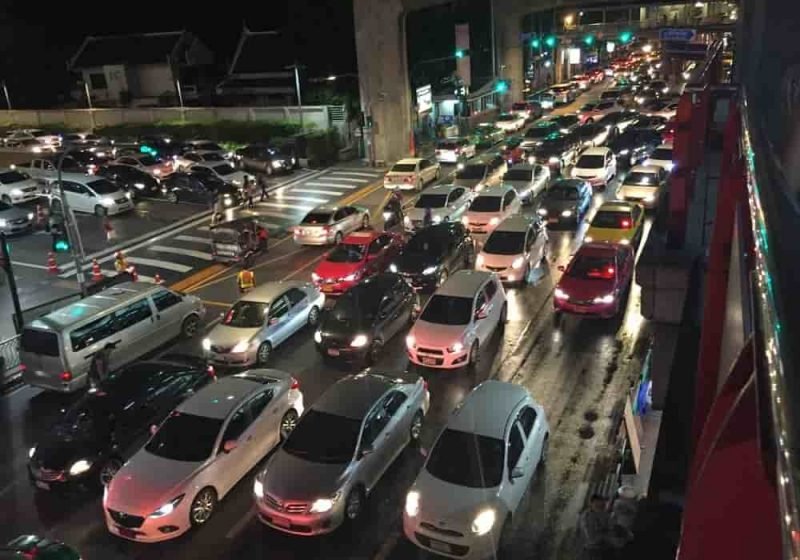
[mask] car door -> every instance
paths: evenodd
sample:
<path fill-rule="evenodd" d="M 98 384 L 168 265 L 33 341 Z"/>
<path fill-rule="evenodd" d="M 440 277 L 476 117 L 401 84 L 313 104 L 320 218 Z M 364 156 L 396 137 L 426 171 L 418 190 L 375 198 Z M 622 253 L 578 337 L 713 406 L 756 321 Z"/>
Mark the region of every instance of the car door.
<path fill-rule="evenodd" d="M 491 323 L 491 303 L 487 300 L 485 292 L 482 287 L 475 296 L 473 310 L 473 329 L 480 345 L 483 345 L 488 339 L 492 331 Z M 478 312 L 485 314 L 484 318 L 478 319 Z"/>
<path fill-rule="evenodd" d="M 378 320 L 382 323 L 383 341 L 385 343 L 395 336 L 404 326 L 408 317 L 404 303 L 408 295 L 401 284 L 402 281 L 398 280 L 394 287 L 384 297 L 379 307 Z"/>
<path fill-rule="evenodd" d="M 360 229 L 362 224 L 362 219 L 358 211 L 355 207 L 350 206 L 342 208 L 344 215 L 348 225 L 348 231 L 354 231 Z"/>
<path fill-rule="evenodd" d="M 544 425 L 544 420 L 539 415 L 534 407 L 530 404 L 525 404 L 520 411 L 518 418 L 518 422 L 521 429 L 526 440 L 525 451 L 526 463 L 526 478 L 530 477 L 536 469 L 540 461 L 544 440 L 547 434 Z"/>
<path fill-rule="evenodd" d="M 508 483 L 505 488 L 505 497 L 506 504 L 511 512 L 516 512 L 518 505 L 525 494 L 529 485 L 530 476 L 526 470 L 530 465 L 525 453 L 526 449 L 526 441 L 518 419 L 511 425 L 506 444 L 506 475 Z M 515 478 L 511 478 L 516 469 L 522 469 L 522 476 Z"/>
<path fill-rule="evenodd" d="M 205 483 L 214 483 L 218 490 L 221 498 L 253 467 L 250 463 L 254 454 L 254 447 L 253 434 L 248 431 L 254 419 L 250 415 L 249 399 L 239 405 L 229 416 L 223 429 L 215 459 L 205 475 L 207 479 Z M 235 442 L 235 447 L 231 450 L 225 451 L 226 442 Z M 187 434 L 188 438 L 192 434 Z"/>
<path fill-rule="evenodd" d="M 156 322 L 160 337 L 165 340 L 177 337 L 181 332 L 183 317 L 180 304 L 183 301 L 182 296 L 163 288 L 152 294 L 153 304 L 156 310 Z"/>
<path fill-rule="evenodd" d="M 388 453 L 389 457 L 386 467 L 390 466 L 394 459 L 403 451 L 409 440 L 410 428 L 413 415 L 416 411 L 412 411 L 410 407 L 410 402 L 407 395 L 403 392 L 399 390 L 392 390 L 385 398 L 385 404 L 383 405 L 389 417 L 389 421 L 385 430 L 389 448 Z"/>
<path fill-rule="evenodd" d="M 144 354 L 159 346 L 165 339 L 160 331 L 156 328 L 155 319 L 149 295 L 132 302 L 112 314 L 115 327 L 119 334 L 117 338 L 122 341 L 111 354 L 110 362 L 111 362 L 110 370 L 116 369 L 125 363 L 129 363 Z"/>
<path fill-rule="evenodd" d="M 449 193 L 447 205 L 448 205 L 448 211 L 449 221 L 454 222 L 460 220 L 467 207 L 469 201 L 467 196 L 465 196 L 467 190 L 462 187 L 456 187 Z"/>
<path fill-rule="evenodd" d="M 89 212 L 93 211 L 93 206 L 90 210 L 88 202 L 88 196 L 84 192 L 88 193 L 88 190 L 81 185 L 72 181 L 62 180 L 62 187 L 66 200 L 67 205 L 74 211 Z M 58 193 L 58 186 L 56 182 L 54 188 Z"/>
<path fill-rule="evenodd" d="M 387 410 L 386 405 L 390 394 L 386 394 L 380 398 L 372 408 L 365 419 L 358 451 L 358 465 L 359 477 L 369 490 L 373 487 L 385 470 L 394 451 L 389 440 L 389 432 L 388 428 L 391 418 Z"/>
<path fill-rule="evenodd" d="M 296 332 L 307 324 L 310 301 L 305 291 L 294 287 L 287 291 L 285 295 L 290 307 L 288 314 L 288 332 L 287 337 Z"/>
<path fill-rule="evenodd" d="M 246 404 L 251 423 L 241 437 L 247 447 L 244 455 L 249 466 L 248 470 L 252 469 L 271 450 L 280 442 L 280 425 L 282 417 L 285 412 L 285 407 L 279 401 L 285 401 L 285 399 L 274 399 L 276 388 L 268 388 L 252 397 Z"/>
<path fill-rule="evenodd" d="M 503 197 L 503 219 L 520 212 L 521 208 L 520 202 L 515 191 L 510 189 Z"/>
<path fill-rule="evenodd" d="M 273 347 L 277 346 L 287 338 L 292 332 L 289 323 L 289 314 L 290 306 L 287 298 L 283 294 L 273 301 L 268 312 L 266 331 L 265 336 L 261 338 L 270 340 Z"/>

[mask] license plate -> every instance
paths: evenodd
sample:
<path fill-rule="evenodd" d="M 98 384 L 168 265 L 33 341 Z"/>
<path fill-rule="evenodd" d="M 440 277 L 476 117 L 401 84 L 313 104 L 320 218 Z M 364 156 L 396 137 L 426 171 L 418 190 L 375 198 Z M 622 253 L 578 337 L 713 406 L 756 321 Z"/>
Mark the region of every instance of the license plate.
<path fill-rule="evenodd" d="M 556 223 L 558 222 L 558 218 L 548 218 L 548 223 Z"/>
<path fill-rule="evenodd" d="M 41 489 L 46 490 L 50 490 L 50 484 L 40 481 L 36 480 L 38 481 L 35 481 L 35 486 Z"/>
<path fill-rule="evenodd" d="M 324 292 L 328 293 L 333 291 L 333 286 L 323 285 L 321 289 L 322 289 L 322 292 Z"/>
<path fill-rule="evenodd" d="M 340 354 L 340 350 L 331 348 L 327 352 L 329 356 L 339 356 Z"/>
<path fill-rule="evenodd" d="M 272 516 L 272 523 L 277 526 L 288 528 L 292 525 L 289 519 L 281 517 L 276 516 Z"/>
<path fill-rule="evenodd" d="M 126 528 L 118 526 L 117 528 L 121 536 L 132 539 L 136 539 L 137 537 L 137 532 L 133 530 Z"/>
<path fill-rule="evenodd" d="M 422 363 L 425 365 L 436 365 L 436 358 L 422 357 Z"/>
<path fill-rule="evenodd" d="M 431 539 L 430 538 L 429 544 L 430 542 L 430 548 L 436 551 L 446 553 L 451 553 L 451 547 L 449 544 Z"/>

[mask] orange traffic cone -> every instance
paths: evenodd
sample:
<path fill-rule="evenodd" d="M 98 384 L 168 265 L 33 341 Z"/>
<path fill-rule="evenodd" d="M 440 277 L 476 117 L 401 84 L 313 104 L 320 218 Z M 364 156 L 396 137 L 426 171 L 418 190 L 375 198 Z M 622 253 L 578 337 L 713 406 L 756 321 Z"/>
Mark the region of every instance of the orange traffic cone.
<path fill-rule="evenodd" d="M 131 265 L 128 270 L 131 276 L 131 281 L 138 281 L 138 274 L 136 270 L 135 266 Z"/>
<path fill-rule="evenodd" d="M 160 285 L 164 283 L 163 279 L 162 279 L 158 273 L 156 273 L 154 277 L 154 280 L 155 284 Z"/>
<path fill-rule="evenodd" d="M 98 262 L 97 259 L 92 259 L 92 270 L 91 268 L 92 275 L 92 281 L 97 282 L 103 279 L 103 275 Z"/>
<path fill-rule="evenodd" d="M 55 274 L 59 274 L 59 269 L 54 255 L 52 252 L 48 252 L 47 267 L 48 273 Z"/>

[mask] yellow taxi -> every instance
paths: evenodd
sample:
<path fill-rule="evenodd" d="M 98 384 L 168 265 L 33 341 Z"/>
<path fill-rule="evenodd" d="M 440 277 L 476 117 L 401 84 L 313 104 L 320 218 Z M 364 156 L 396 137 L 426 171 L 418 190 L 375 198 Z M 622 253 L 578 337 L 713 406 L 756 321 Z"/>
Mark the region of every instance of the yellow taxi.
<path fill-rule="evenodd" d="M 633 202 L 615 200 L 606 202 L 600 206 L 592 219 L 584 240 L 585 242 L 622 244 L 637 247 L 642 240 L 645 211 L 641 205 Z"/>

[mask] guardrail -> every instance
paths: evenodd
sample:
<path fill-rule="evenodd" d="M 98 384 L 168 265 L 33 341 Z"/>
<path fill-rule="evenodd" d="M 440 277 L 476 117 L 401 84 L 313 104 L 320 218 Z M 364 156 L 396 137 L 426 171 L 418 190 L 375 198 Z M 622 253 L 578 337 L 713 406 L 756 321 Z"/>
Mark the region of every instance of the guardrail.
<path fill-rule="evenodd" d="M 20 350 L 19 346 L 20 340 L 20 334 L 13 337 L 0 341 L 0 386 L 2 386 L 8 378 L 17 374 L 20 370 Z"/>

